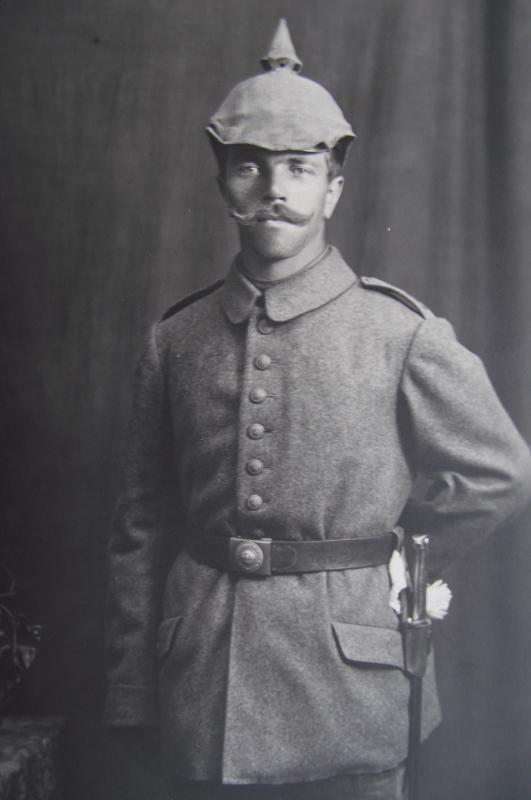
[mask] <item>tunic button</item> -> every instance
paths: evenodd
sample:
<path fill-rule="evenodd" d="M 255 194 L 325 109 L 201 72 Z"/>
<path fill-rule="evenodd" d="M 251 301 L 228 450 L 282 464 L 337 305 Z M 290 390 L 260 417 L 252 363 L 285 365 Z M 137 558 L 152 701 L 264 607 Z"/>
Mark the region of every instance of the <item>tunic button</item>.
<path fill-rule="evenodd" d="M 262 403 L 266 399 L 267 395 L 266 390 L 262 388 L 256 387 L 258 388 L 253 388 L 250 392 L 249 397 L 252 403 Z"/>
<path fill-rule="evenodd" d="M 249 425 L 247 429 L 248 436 L 253 439 L 261 439 L 265 433 L 265 429 L 263 425 L 259 423 L 254 423 Z"/>
<path fill-rule="evenodd" d="M 264 467 L 263 462 L 259 459 L 252 459 L 247 462 L 246 467 L 248 473 L 252 475 L 257 475 L 263 472 Z"/>
<path fill-rule="evenodd" d="M 271 357 L 266 354 L 261 354 L 254 358 L 254 365 L 257 369 L 262 370 L 266 370 L 270 368 L 272 361 Z"/>
<path fill-rule="evenodd" d="M 248 509 L 254 511 L 259 510 L 263 505 L 263 499 L 260 495 L 256 494 L 252 494 L 247 497 L 246 504 Z"/>
<path fill-rule="evenodd" d="M 257 323 L 257 327 L 259 332 L 265 335 L 269 334 L 273 332 L 274 327 L 270 320 L 266 317 L 260 317 Z"/>

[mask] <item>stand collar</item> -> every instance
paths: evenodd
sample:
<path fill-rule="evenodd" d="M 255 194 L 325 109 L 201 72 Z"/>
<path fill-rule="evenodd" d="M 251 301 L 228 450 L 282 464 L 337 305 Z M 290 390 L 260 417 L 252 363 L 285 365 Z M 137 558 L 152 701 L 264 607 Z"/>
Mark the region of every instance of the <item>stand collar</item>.
<path fill-rule="evenodd" d="M 238 268 L 236 257 L 221 292 L 221 301 L 226 314 L 232 323 L 240 323 L 247 320 L 258 297 L 263 293 L 267 315 L 273 322 L 284 322 L 320 307 L 333 300 L 359 281 L 355 274 L 346 263 L 337 249 L 330 245 L 321 258 L 313 264 L 266 288 L 262 292 L 247 279 Z"/>

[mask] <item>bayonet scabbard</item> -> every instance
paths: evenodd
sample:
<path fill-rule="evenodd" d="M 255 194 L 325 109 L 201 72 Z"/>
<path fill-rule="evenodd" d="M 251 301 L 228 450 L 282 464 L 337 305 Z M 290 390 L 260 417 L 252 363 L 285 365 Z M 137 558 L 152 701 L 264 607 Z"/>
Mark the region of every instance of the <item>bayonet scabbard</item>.
<path fill-rule="evenodd" d="M 409 745 L 407 776 L 408 792 L 408 800 L 419 800 L 419 754 L 421 734 L 422 700 L 422 682 L 426 669 L 431 637 L 431 622 L 426 612 L 426 594 L 427 590 L 426 569 L 426 557 L 429 540 L 428 536 L 413 536 L 413 552 L 411 600 L 407 619 L 402 624 L 405 655 L 405 667 L 411 681 Z"/>
<path fill-rule="evenodd" d="M 425 673 L 431 641 L 431 622 L 426 612 L 426 591 L 427 587 L 426 570 L 426 556 L 429 539 L 426 535 L 413 536 L 412 590 L 410 607 L 408 617 L 402 624 L 405 655 L 405 669 L 411 676 L 422 677 Z"/>

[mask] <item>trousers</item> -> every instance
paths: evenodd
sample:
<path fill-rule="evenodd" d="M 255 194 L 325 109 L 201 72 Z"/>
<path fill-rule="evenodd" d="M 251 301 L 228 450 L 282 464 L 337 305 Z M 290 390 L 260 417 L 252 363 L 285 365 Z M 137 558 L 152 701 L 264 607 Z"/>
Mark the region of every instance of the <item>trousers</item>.
<path fill-rule="evenodd" d="M 340 776 L 320 781 L 274 785 L 223 785 L 208 781 L 198 781 L 184 782 L 173 788 L 173 800 L 404 800 L 404 766 L 378 773 Z"/>

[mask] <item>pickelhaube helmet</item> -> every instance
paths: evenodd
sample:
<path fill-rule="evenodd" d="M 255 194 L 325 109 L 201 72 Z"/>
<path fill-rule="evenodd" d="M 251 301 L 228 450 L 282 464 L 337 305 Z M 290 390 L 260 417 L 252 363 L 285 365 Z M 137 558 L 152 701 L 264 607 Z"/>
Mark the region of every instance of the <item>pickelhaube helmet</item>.
<path fill-rule="evenodd" d="M 251 145 L 274 151 L 294 151 L 315 152 L 331 150 L 341 141 L 343 156 L 354 134 L 341 110 L 329 92 L 316 82 L 300 76 L 302 64 L 295 52 L 285 20 L 281 18 L 268 52 L 261 60 L 265 72 L 238 83 L 231 91 L 210 120 L 206 130 L 215 149 L 221 145 Z"/>

